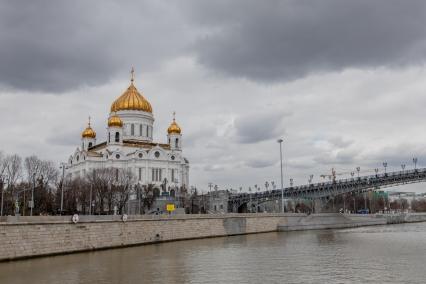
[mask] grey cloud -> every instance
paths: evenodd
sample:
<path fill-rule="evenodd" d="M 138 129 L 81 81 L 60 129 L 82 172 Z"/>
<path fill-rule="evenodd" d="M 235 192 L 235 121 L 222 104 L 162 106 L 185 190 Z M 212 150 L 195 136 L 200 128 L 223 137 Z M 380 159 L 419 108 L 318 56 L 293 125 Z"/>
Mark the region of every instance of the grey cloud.
<path fill-rule="evenodd" d="M 340 148 L 346 148 L 353 144 L 355 142 L 352 140 L 347 140 L 342 138 L 344 137 L 336 136 L 335 137 L 331 137 L 328 141 L 329 142 L 335 146 L 335 147 Z"/>
<path fill-rule="evenodd" d="M 71 146 L 76 147 L 80 144 L 78 144 L 80 135 L 81 135 L 81 131 L 76 130 L 66 132 L 62 130 L 56 129 L 57 130 L 53 132 L 53 134 L 47 137 L 46 140 L 47 143 L 52 145 L 65 146 Z"/>
<path fill-rule="evenodd" d="M 255 143 L 271 139 L 275 139 L 284 134 L 284 131 L 282 125 L 282 121 L 284 114 L 278 111 L 272 111 L 268 112 L 256 112 L 245 115 L 240 117 L 235 120 L 235 134 L 238 142 L 250 144 L 251 143 Z"/>
<path fill-rule="evenodd" d="M 168 58 L 180 53 L 185 41 L 184 31 L 181 27 L 182 22 L 174 6 L 156 2 L 135 2 L 131 4 L 127 2 L 99 1 L 40 1 L 36 2 L 1 1 L 0 18 L 0 57 L 2 61 L 0 65 L 0 84 L 12 88 L 35 91 L 62 92 L 86 85 L 92 86 L 103 84 L 118 74 L 128 77 L 131 66 L 135 66 L 138 72 L 148 71 Z"/>
<path fill-rule="evenodd" d="M 418 160 L 417 166 L 422 167 L 420 166 L 426 165 L 426 149 L 415 144 L 409 143 L 404 143 L 400 144 L 397 144 L 390 147 L 384 147 L 373 152 L 369 154 L 368 161 L 371 166 L 381 168 L 383 167 L 383 162 L 387 162 L 388 167 L 399 170 L 401 168 L 401 164 L 405 164 L 407 169 L 412 168 L 414 165 L 412 160 L 415 156 Z"/>
<path fill-rule="evenodd" d="M 386 66 L 391 67 L 422 63 L 425 59 L 426 51 L 426 1 L 399 1 L 379 0 L 343 1 L 337 0 L 315 1 L 268 1 L 267 5 L 261 1 L 226 1 L 210 3 L 200 2 L 188 8 L 190 15 L 195 22 L 206 28 L 193 47 L 199 62 L 209 68 L 231 76 L 242 77 L 260 81 L 283 81 L 295 79 L 314 73 L 340 70 L 353 67 L 357 68 Z"/>
<path fill-rule="evenodd" d="M 267 160 L 257 159 L 253 159 L 245 162 L 245 165 L 252 168 L 264 168 L 272 166 L 275 164 L 275 160 Z"/>

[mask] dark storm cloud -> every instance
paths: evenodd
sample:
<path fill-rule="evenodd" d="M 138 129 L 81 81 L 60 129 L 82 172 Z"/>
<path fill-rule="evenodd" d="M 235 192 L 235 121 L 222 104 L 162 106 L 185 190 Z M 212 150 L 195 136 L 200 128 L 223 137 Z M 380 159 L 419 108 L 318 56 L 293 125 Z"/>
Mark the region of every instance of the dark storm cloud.
<path fill-rule="evenodd" d="M 341 1 L 337 0 L 315 1 L 187 1 L 174 4 L 164 1 L 4 1 L 0 1 L 0 84 L 17 89 L 48 92 L 63 92 L 83 85 L 102 85 L 119 74 L 124 77 L 132 65 L 136 66 L 138 72 L 149 71 L 170 59 L 180 56 L 195 56 L 199 62 L 208 68 L 230 76 L 243 77 L 259 81 L 283 81 L 322 71 L 339 70 L 349 67 L 399 66 L 423 61 L 426 51 L 425 37 L 426 1 Z"/>
<path fill-rule="evenodd" d="M 352 67 L 360 68 L 385 66 L 392 67 L 420 63 L 426 58 L 426 1 L 399 1 L 379 0 L 343 1 L 339 0 L 309 1 L 294 0 L 295 1 L 224 1 L 220 4 L 216 1 L 197 3 L 188 8 L 190 15 L 196 22 L 204 27 L 204 32 L 194 47 L 199 62 L 208 67 L 231 76 L 243 77 L 260 81 L 285 81 L 324 71 L 334 71 Z"/>
<path fill-rule="evenodd" d="M 139 67 L 138 72 L 146 71 L 158 64 L 163 60 L 179 52 L 181 47 L 179 43 L 183 37 L 180 31 L 180 22 L 173 6 L 152 1 L 147 3 L 135 2 L 131 3 L 120 1 L 0 1 L 0 84 L 19 89 L 35 91 L 62 92 L 84 85 L 96 85 L 105 83 L 119 72 L 126 76 L 132 65 Z"/>

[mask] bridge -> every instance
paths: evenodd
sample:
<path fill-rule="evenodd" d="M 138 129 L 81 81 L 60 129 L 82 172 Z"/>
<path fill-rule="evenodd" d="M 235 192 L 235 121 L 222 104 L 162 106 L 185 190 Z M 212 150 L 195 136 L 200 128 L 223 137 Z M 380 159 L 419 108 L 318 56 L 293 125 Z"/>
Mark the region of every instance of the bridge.
<path fill-rule="evenodd" d="M 345 179 L 333 180 L 333 181 L 296 186 L 292 186 L 284 189 L 284 199 L 296 199 L 319 200 L 324 201 L 339 195 L 351 193 L 361 193 L 378 189 L 406 184 L 426 182 L 426 168 L 420 168 L 411 170 L 391 172 L 387 173 L 363 176 Z M 230 195 L 228 201 L 228 207 L 231 212 L 238 212 L 244 206 L 250 203 L 256 202 L 258 204 L 274 200 L 279 200 L 283 197 L 281 189 L 275 189 L 275 190 L 252 193 L 242 193 Z"/>

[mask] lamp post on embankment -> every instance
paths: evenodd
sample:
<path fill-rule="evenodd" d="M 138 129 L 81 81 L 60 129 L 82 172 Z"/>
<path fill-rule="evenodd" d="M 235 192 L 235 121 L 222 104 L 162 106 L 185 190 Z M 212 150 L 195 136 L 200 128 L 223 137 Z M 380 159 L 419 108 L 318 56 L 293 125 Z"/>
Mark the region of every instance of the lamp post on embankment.
<path fill-rule="evenodd" d="M 0 175 L 0 181 L 1 197 L 1 203 L 0 207 L 1 205 L 0 212 L 0 217 L 3 216 L 3 206 L 4 192 L 4 187 L 3 189 L 4 184 L 3 179 Z"/>
<path fill-rule="evenodd" d="M 279 138 L 277 142 L 279 143 L 280 147 L 280 160 L 281 178 L 281 210 L 283 214 L 284 212 L 284 194 L 283 177 L 283 162 L 282 147 L 283 139 Z"/>

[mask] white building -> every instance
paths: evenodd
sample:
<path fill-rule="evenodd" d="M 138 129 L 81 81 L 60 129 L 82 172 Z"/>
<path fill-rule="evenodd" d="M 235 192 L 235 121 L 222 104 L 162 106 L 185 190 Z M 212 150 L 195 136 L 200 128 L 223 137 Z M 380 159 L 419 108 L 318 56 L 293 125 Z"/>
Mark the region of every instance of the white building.
<path fill-rule="evenodd" d="M 188 188 L 189 180 L 189 161 L 182 156 L 182 136 L 181 129 L 174 119 L 167 130 L 167 143 L 153 142 L 154 118 L 151 105 L 134 86 L 134 79 L 132 70 L 131 84 L 123 94 L 112 103 L 107 124 L 107 140 L 97 144 L 96 135 L 89 122 L 87 127 L 82 133 L 81 144 L 69 158 L 66 167 L 67 178 L 85 175 L 94 169 L 105 168 L 129 169 L 133 172 L 136 184 L 144 185 L 153 184 L 155 188 L 160 189 L 162 184 L 166 183 L 166 191 L 170 191 L 181 187 Z"/>

